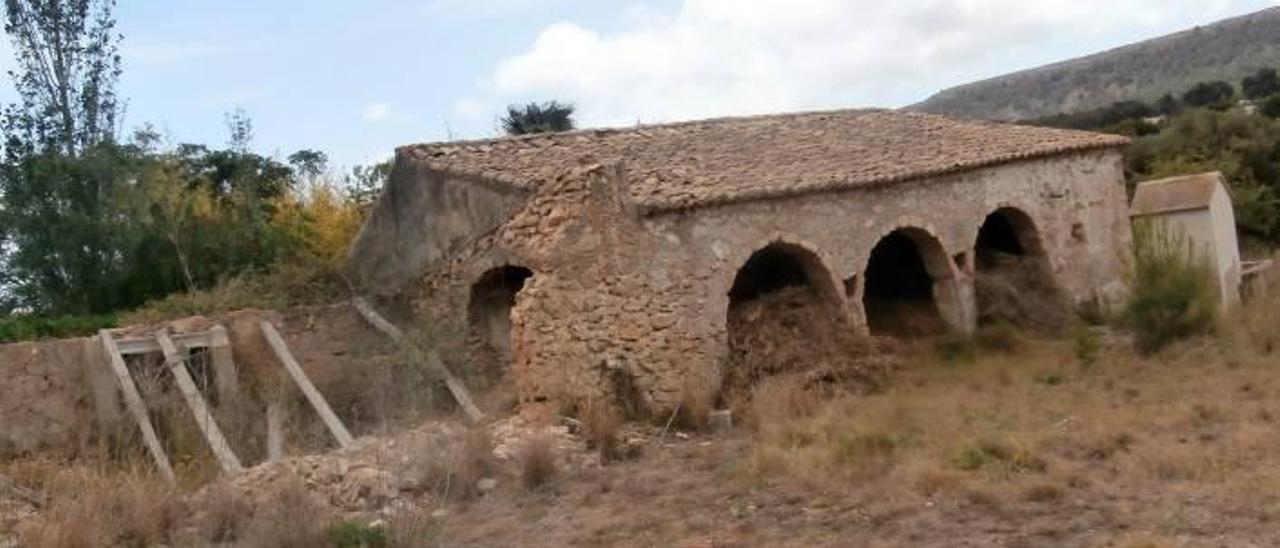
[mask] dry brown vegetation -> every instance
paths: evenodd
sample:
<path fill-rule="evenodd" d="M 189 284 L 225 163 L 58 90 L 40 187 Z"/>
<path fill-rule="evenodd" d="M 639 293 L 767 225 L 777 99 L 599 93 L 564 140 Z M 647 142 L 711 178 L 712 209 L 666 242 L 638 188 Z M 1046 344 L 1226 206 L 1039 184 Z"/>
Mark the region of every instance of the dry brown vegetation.
<path fill-rule="evenodd" d="M 739 428 L 712 434 L 694 424 L 654 425 L 624 424 L 612 408 L 585 403 L 577 409 L 584 449 L 568 449 L 539 434 L 523 437 L 508 461 L 496 461 L 490 429 L 478 428 L 441 445 L 414 447 L 397 480 L 423 507 L 386 516 L 380 531 L 390 546 L 455 545 L 623 546 L 640 545 L 937 546 L 970 545 L 1127 547 L 1273 545 L 1280 541 L 1280 459 L 1280 372 L 1274 346 L 1280 338 L 1280 273 L 1273 273 L 1267 292 L 1254 289 L 1251 304 L 1209 335 L 1183 341 L 1151 356 L 1135 353 L 1130 336 L 1107 327 L 1077 327 L 1064 339 L 1045 339 L 1003 325 L 985 329 L 972 341 L 941 339 L 904 345 L 898 351 L 899 368 L 880 389 L 870 394 L 812 384 L 809 376 L 781 374 L 761 379 L 735 412 Z M 333 544 L 330 510 L 300 483 L 284 483 L 254 505 L 223 485 L 211 486 L 198 509 L 188 508 L 179 494 L 148 477 L 26 461 L 6 464 L 0 471 L 20 484 L 48 492 L 50 505 L 22 534 L 27 546 L 73 546 L 214 543 L 272 546 L 323 546 Z M 624 433 L 649 440 L 642 457 L 633 460 L 608 457 Z M 369 531 L 373 515 L 348 523 L 348 532 Z M 190 509 L 194 522 L 178 527 L 178 518 Z M 484 493 L 477 486 L 481 478 L 497 478 Z"/>
<path fill-rule="evenodd" d="M 555 479 L 558 470 L 555 458 L 555 449 L 551 438 L 544 434 L 536 434 L 525 440 L 520 450 L 521 477 L 525 489 L 529 491 L 536 491 L 544 489 Z"/>

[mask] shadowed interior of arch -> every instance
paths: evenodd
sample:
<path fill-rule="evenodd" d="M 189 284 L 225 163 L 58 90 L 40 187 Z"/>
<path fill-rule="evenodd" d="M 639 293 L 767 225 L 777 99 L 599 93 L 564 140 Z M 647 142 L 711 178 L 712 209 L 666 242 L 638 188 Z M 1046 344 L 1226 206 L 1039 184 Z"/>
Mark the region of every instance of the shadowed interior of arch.
<path fill-rule="evenodd" d="M 511 358 L 511 310 L 515 303 L 516 296 L 533 273 L 529 269 L 518 266 L 507 265 L 489 270 L 472 286 L 468 311 L 468 315 L 473 332 L 485 348 L 493 353 L 499 365 L 509 363 Z"/>
<path fill-rule="evenodd" d="M 872 250 L 866 269 L 863 302 L 869 328 L 872 334 L 904 337 L 940 334 L 947 330 L 934 298 L 934 278 L 930 273 L 919 245 L 901 229 L 882 238 Z"/>

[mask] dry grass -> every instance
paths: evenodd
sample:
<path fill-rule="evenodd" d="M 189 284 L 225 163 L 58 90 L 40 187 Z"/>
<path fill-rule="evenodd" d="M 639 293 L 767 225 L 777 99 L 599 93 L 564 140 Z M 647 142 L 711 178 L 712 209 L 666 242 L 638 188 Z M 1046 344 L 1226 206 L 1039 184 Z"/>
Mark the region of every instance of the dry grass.
<path fill-rule="evenodd" d="M 269 501 L 257 508 L 251 521 L 244 526 L 243 544 L 249 546 L 268 546 L 280 548 L 309 548 L 328 545 L 327 523 L 329 517 L 324 506 L 316 502 L 301 480 L 293 480 L 277 486 Z"/>
<path fill-rule="evenodd" d="M 583 436 L 588 448 L 596 450 L 600 455 L 602 463 L 607 463 L 618 460 L 623 456 L 620 434 L 620 424 L 617 415 L 612 406 L 602 403 L 597 400 L 590 400 L 580 408 L 579 415 L 583 429 Z"/>
<path fill-rule="evenodd" d="M 522 482 L 527 491 L 536 491 L 544 489 L 549 486 L 557 474 L 557 468 L 552 438 L 546 434 L 536 434 L 525 440 L 521 448 L 519 456 Z"/>
<path fill-rule="evenodd" d="M 36 548 L 48 547 L 147 546 L 167 544 L 179 520 L 185 513 L 185 507 L 179 494 L 162 481 L 153 477 L 134 474 L 108 474 L 82 468 L 63 471 L 51 479 L 46 487 L 50 493 L 50 505 L 44 515 L 44 521 L 24 534 L 24 544 Z"/>
<path fill-rule="evenodd" d="M 713 409 L 714 399 L 711 389 L 704 383 L 690 377 L 682 384 L 680 401 L 676 411 L 674 426 L 683 430 L 695 432 L 705 431 L 709 426 L 709 416 Z"/>
<path fill-rule="evenodd" d="M 1278 406 L 1269 403 L 1280 391 L 1267 345 L 1238 345 L 1222 338 L 1201 338 L 1183 342 L 1153 356 L 1136 356 L 1125 341 L 1091 337 L 1083 359 L 1079 342 L 1002 334 L 998 339 L 1023 341 L 1018 344 L 974 344 L 972 359 L 961 364 L 938 355 L 927 343 L 904 350 L 904 366 L 884 392 L 865 396 L 844 396 L 823 400 L 786 377 L 765 381 L 754 392 L 747 415 L 756 438 L 737 477 L 756 483 L 784 483 L 815 492 L 871 491 L 896 500 L 950 500 L 957 504 L 995 509 L 1094 497 L 1155 496 L 1148 504 L 1154 513 L 1163 492 L 1201 492 L 1249 520 L 1274 520 L 1280 513 L 1280 497 L 1243 485 L 1277 485 L 1272 458 L 1280 452 L 1280 438 L 1274 436 Z M 1242 314 L 1261 314 L 1259 306 L 1279 308 L 1280 302 L 1254 300 Z M 1280 328 L 1254 325 L 1249 340 L 1280 332 Z M 1160 533 L 1178 533 L 1176 523 Z"/>
<path fill-rule="evenodd" d="M 434 440 L 422 442 L 412 453 L 410 459 L 399 473 L 411 484 L 418 485 L 420 490 L 430 492 L 444 499 L 454 501 L 466 501 L 479 494 L 477 486 L 480 480 L 493 473 L 496 466 L 493 455 L 494 443 L 487 429 L 479 427 L 470 430 L 461 438 L 444 445 Z"/>
<path fill-rule="evenodd" d="M 238 491 L 226 483 L 218 483 L 209 487 L 208 496 L 205 501 L 203 518 L 200 524 L 201 533 L 205 539 L 217 543 L 237 541 L 243 534 L 245 527 L 253 514 L 253 508 Z"/>

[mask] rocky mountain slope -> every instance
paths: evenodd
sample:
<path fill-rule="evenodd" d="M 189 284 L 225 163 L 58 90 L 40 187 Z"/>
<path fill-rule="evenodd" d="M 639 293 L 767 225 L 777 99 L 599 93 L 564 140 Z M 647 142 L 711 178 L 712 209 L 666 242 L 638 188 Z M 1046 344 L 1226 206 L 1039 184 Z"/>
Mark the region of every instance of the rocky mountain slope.
<path fill-rule="evenodd" d="M 1262 67 L 1280 67 L 1280 6 L 1088 56 L 947 89 L 908 109 L 918 111 L 997 120 L 1021 120 L 1101 108 L 1122 100 L 1154 101 L 1166 93 L 1179 94 L 1199 82 L 1211 80 L 1238 81 Z"/>

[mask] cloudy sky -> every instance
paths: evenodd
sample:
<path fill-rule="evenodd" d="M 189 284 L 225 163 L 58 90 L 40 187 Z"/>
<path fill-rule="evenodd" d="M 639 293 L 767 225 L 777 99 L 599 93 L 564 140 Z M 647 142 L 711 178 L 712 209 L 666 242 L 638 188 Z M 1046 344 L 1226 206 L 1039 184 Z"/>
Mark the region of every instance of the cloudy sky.
<path fill-rule="evenodd" d="M 555 98 L 577 104 L 584 125 L 616 125 L 713 116 L 834 107 L 907 105 L 947 86 L 1089 53 L 1278 4 L 1277 0 L 712 0 L 319 0 L 305 3 L 276 0 L 126 0 L 117 8 L 125 58 L 122 92 L 128 98 L 127 125 L 154 123 L 175 142 L 225 143 L 224 114 L 241 107 L 254 119 L 257 150 L 282 156 L 302 147 L 324 150 L 338 164 L 362 163 L 385 157 L 399 144 L 496 134 L 496 117 L 507 103 Z"/>

